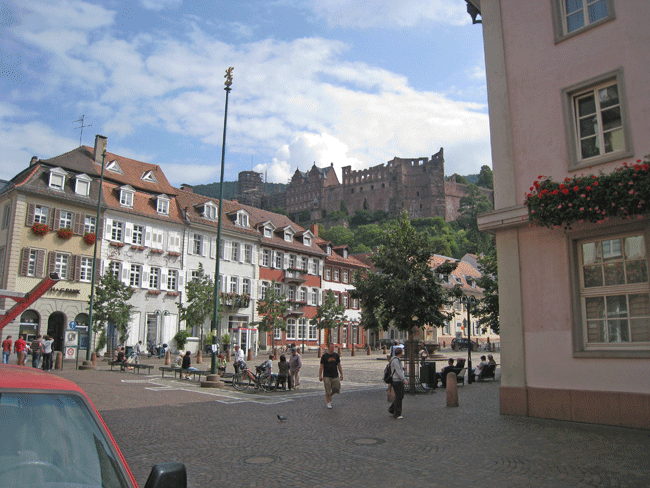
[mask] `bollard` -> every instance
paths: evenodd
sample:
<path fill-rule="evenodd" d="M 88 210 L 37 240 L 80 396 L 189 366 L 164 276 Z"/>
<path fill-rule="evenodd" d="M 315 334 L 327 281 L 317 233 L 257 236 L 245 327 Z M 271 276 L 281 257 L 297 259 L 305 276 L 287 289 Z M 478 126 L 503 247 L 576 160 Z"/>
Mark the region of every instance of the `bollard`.
<path fill-rule="evenodd" d="M 58 370 L 62 370 L 63 362 L 63 353 L 60 351 L 56 351 L 55 354 L 56 354 L 55 363 L 55 369 Z"/>
<path fill-rule="evenodd" d="M 91 355 L 91 362 L 94 367 L 98 366 L 97 365 L 97 356 L 96 352 L 92 352 Z"/>
<path fill-rule="evenodd" d="M 366 349 L 367 351 L 367 355 L 371 355 L 371 348 L 369 344 Z"/>
<path fill-rule="evenodd" d="M 387 354 L 387 351 L 386 346 L 382 346 L 382 354 Z"/>
<path fill-rule="evenodd" d="M 355 356 L 356 352 L 355 354 L 355 346 L 353 343 L 351 346 L 351 356 Z"/>
<path fill-rule="evenodd" d="M 201 364 L 202 362 L 202 351 L 200 350 L 198 350 L 196 356 L 196 362 L 197 364 Z"/>
<path fill-rule="evenodd" d="M 231 361 L 231 352 L 229 348 L 226 352 L 226 361 L 229 362 Z"/>
<path fill-rule="evenodd" d="M 252 361 L 253 359 L 253 351 L 252 349 L 248 349 L 247 356 L 247 361 Z"/>
<path fill-rule="evenodd" d="M 446 403 L 447 407 L 459 407 L 458 395 L 457 380 L 457 376 L 455 372 L 451 372 L 447 374 L 446 381 Z"/>
<path fill-rule="evenodd" d="M 322 349 L 319 345 L 317 352 L 317 357 L 320 358 L 322 357 Z"/>
<path fill-rule="evenodd" d="M 171 353 L 168 349 L 165 355 L 165 359 L 164 364 L 167 366 L 171 365 Z"/>

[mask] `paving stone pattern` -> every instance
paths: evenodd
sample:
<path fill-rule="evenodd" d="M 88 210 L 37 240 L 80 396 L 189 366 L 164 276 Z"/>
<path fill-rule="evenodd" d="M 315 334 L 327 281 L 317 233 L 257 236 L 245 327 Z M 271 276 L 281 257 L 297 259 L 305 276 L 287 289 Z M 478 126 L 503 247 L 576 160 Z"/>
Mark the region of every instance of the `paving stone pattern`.
<path fill-rule="evenodd" d="M 154 463 L 177 460 L 187 465 L 190 487 L 396 487 L 650 487 L 650 431 L 506 416 L 498 413 L 499 368 L 496 382 L 488 381 L 459 387 L 459 408 L 447 408 L 445 390 L 439 389 L 431 394 L 405 396 L 403 420 L 395 420 L 387 412 L 386 390 L 381 381 L 385 361 L 379 359 L 379 353 L 364 355 L 342 357 L 343 372 L 342 395 L 334 395 L 333 409 L 327 410 L 322 385 L 318 380 L 318 360 L 314 353 L 304 356 L 301 390 L 266 393 L 237 392 L 230 386 L 217 390 L 198 387 L 198 382 L 111 370 L 100 360 L 97 371 L 78 371 L 67 365 L 58 373 L 79 383 L 91 397 L 116 438 L 141 487 Z M 158 359 L 142 359 L 154 365 L 163 365 Z M 288 418 L 284 423 L 277 419 L 278 413 Z M 461 353 L 448 353 L 454 357 L 467 357 Z M 263 356 L 249 363 L 262 363 Z M 197 366 L 209 368 L 209 361 Z"/>

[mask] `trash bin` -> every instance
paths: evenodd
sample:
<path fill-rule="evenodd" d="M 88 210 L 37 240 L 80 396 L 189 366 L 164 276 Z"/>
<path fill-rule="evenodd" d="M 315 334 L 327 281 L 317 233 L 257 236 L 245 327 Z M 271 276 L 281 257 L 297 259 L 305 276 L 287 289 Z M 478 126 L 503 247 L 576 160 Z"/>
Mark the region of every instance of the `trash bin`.
<path fill-rule="evenodd" d="M 129 358 L 133 350 L 133 346 L 126 346 L 125 349 L 125 357 L 128 358 Z"/>
<path fill-rule="evenodd" d="M 433 361 L 427 361 L 420 365 L 420 383 L 425 384 L 430 388 L 436 388 L 436 363 Z"/>

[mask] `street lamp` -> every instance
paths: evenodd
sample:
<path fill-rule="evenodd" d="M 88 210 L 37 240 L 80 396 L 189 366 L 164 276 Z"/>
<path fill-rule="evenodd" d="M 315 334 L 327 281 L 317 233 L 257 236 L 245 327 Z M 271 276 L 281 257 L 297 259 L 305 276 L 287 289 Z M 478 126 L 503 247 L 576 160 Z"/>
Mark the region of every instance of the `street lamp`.
<path fill-rule="evenodd" d="M 228 103 L 228 97 L 231 90 L 232 79 L 234 67 L 229 67 L 226 71 L 224 84 L 226 93 L 223 130 L 222 152 L 220 174 L 219 206 L 218 211 L 217 244 L 216 252 L 214 300 L 215 300 L 213 320 L 215 331 L 218 331 L 219 288 L 220 279 L 219 276 L 220 267 L 221 225 L 222 221 L 223 197 L 224 165 L 225 156 L 226 134 Z M 212 340 L 211 374 L 216 374 L 217 370 L 217 334 L 213 332 Z"/>
<path fill-rule="evenodd" d="M 473 381 L 473 373 L 471 357 L 472 344 L 471 343 L 471 327 L 470 310 L 471 306 L 476 305 L 477 301 L 474 296 L 468 296 L 466 295 L 462 297 L 461 302 L 466 305 L 467 313 L 467 327 L 468 349 L 468 384 L 471 384 Z"/>

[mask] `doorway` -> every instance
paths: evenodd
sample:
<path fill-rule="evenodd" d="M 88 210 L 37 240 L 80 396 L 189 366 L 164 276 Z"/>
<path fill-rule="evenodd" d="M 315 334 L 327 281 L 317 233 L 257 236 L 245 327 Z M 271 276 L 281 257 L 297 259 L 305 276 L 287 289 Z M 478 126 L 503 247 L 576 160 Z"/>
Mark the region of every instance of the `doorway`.
<path fill-rule="evenodd" d="M 54 341 L 52 346 L 54 351 L 63 351 L 64 341 L 65 317 L 63 313 L 59 312 L 55 312 L 49 316 L 48 320 L 48 324 L 47 333 Z"/>

